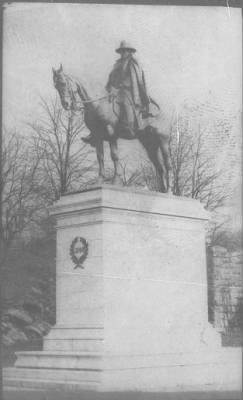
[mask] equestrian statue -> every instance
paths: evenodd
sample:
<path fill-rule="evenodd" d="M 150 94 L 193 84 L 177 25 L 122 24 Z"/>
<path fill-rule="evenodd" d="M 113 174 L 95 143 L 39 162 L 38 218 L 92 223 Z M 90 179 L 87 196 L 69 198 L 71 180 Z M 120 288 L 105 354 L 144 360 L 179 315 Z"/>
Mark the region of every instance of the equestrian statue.
<path fill-rule="evenodd" d="M 96 99 L 91 99 L 83 85 L 77 80 L 64 73 L 62 65 L 56 71 L 53 67 L 53 77 L 54 85 L 58 92 L 63 108 L 68 111 L 74 111 L 83 110 L 85 123 L 90 132 L 88 137 L 81 139 L 86 143 L 96 148 L 97 159 L 99 166 L 99 182 L 103 182 L 105 178 L 104 163 L 104 141 L 109 141 L 111 157 L 114 164 L 114 176 L 113 183 L 122 185 L 117 142 L 119 138 L 130 140 L 138 139 L 144 147 L 158 174 L 161 192 L 171 192 L 172 178 L 172 173 L 169 149 L 169 125 L 161 116 L 159 112 L 155 116 L 150 109 L 156 107 L 159 111 L 159 106 L 148 94 L 143 70 L 134 56 L 136 49 L 123 40 L 116 52 L 120 54 L 120 58 L 116 62 L 109 76 L 106 87 L 107 95 Z"/>

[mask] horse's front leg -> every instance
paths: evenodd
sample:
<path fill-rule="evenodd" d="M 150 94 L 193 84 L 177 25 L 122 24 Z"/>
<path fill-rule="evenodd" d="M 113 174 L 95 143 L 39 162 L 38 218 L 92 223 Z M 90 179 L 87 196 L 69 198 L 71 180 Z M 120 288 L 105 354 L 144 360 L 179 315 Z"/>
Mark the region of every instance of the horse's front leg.
<path fill-rule="evenodd" d="M 110 143 L 110 151 L 112 160 L 114 164 L 114 172 L 113 183 L 119 185 L 123 185 L 123 182 L 121 178 L 121 169 L 119 161 L 119 155 L 117 143 L 117 139 L 115 138 L 110 138 L 109 145 Z"/>
<path fill-rule="evenodd" d="M 101 185 L 104 181 L 105 176 L 104 165 L 104 149 L 103 140 L 97 140 L 96 143 L 96 152 L 99 168 L 99 174 L 98 181 Z"/>
<path fill-rule="evenodd" d="M 172 194 L 173 180 L 173 175 L 171 161 L 170 153 L 169 148 L 169 142 L 167 137 L 163 137 L 162 135 L 159 135 L 160 147 L 161 153 L 162 153 L 165 166 L 166 174 L 166 191 L 168 194 Z"/>

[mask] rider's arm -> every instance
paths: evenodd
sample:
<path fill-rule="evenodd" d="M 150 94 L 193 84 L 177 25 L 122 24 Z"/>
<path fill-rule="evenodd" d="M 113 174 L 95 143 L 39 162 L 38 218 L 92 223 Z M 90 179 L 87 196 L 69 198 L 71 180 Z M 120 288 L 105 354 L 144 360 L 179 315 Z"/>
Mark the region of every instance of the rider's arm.
<path fill-rule="evenodd" d="M 120 77 L 121 73 L 120 68 L 121 67 L 120 60 L 118 60 L 115 64 L 110 74 L 109 73 L 108 81 L 105 87 L 108 92 L 112 92 L 112 88 L 119 88 L 121 76 Z"/>
<path fill-rule="evenodd" d="M 110 94 L 110 92 L 112 88 L 112 71 L 109 75 L 107 84 L 106 84 L 105 88 Z"/>

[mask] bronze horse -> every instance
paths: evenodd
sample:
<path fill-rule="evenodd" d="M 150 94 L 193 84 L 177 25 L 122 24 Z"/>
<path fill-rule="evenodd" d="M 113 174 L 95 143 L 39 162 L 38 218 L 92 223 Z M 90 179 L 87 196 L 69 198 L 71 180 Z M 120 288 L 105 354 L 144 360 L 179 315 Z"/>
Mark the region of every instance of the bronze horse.
<path fill-rule="evenodd" d="M 114 164 L 114 175 L 113 182 L 116 184 L 121 184 L 121 174 L 119 161 L 117 141 L 121 138 L 129 140 L 138 139 L 144 147 L 158 174 L 160 182 L 160 192 L 171 192 L 171 164 L 169 152 L 169 128 L 164 121 L 159 117 L 150 119 L 143 130 L 135 130 L 124 129 L 124 125 L 120 121 L 119 116 L 115 109 L 115 100 L 105 96 L 99 99 L 94 100 L 90 99 L 86 90 L 81 83 L 65 74 L 61 65 L 57 71 L 52 67 L 54 85 L 59 94 L 62 105 L 65 110 L 74 111 L 83 110 L 84 114 L 84 121 L 91 134 L 96 150 L 97 158 L 99 166 L 99 181 L 102 183 L 105 177 L 104 164 L 104 151 L 103 144 L 104 140 L 109 142 L 111 158 Z"/>

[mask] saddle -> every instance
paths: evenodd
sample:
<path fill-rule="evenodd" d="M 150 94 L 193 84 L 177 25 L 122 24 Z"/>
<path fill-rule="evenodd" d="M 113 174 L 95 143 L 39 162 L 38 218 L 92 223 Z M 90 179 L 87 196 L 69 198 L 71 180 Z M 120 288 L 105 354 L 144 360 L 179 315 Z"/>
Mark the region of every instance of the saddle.
<path fill-rule="evenodd" d="M 160 109 L 156 102 L 150 98 L 150 101 L 148 109 L 144 109 L 141 107 L 134 104 L 132 99 L 130 93 L 126 91 L 122 91 L 122 96 L 119 92 L 118 95 L 112 96 L 113 111 L 117 116 L 120 122 L 121 126 L 125 129 L 129 130 L 131 132 L 141 131 L 151 124 L 151 119 L 157 118 L 158 114 L 152 114 L 150 105 L 153 104 L 159 109 Z M 135 137 L 135 134 L 131 135 Z"/>

